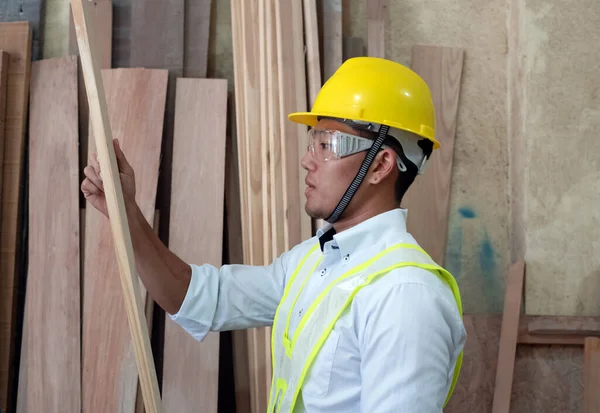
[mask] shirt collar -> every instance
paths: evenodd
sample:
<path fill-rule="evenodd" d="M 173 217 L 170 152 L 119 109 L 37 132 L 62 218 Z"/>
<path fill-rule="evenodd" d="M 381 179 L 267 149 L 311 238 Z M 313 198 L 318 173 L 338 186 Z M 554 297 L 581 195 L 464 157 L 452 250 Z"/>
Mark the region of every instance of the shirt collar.
<path fill-rule="evenodd" d="M 380 214 L 366 220 L 344 231 L 337 233 L 332 225 L 328 223 L 322 228 L 318 229 L 316 234 L 319 240 L 322 252 L 327 243 L 332 243 L 333 248 L 339 249 L 342 256 L 348 255 L 367 247 L 371 247 L 377 243 L 386 242 L 391 235 L 400 232 L 406 232 L 406 223 L 407 209 L 397 208 Z"/>

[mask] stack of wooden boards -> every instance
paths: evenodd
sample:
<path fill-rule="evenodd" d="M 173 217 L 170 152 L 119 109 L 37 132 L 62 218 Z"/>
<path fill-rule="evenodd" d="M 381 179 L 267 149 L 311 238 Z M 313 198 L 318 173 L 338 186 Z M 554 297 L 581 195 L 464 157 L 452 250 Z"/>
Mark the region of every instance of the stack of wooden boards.
<path fill-rule="evenodd" d="M 205 79 L 210 2 L 175 0 L 160 2 L 129 1 L 131 14 L 128 41 L 113 36 L 112 1 L 94 1 L 94 30 L 101 41 L 94 46 L 101 62 L 112 131 L 136 172 L 137 200 L 145 217 L 168 243 L 170 249 L 190 263 L 222 264 L 224 193 L 229 194 L 229 212 L 240 210 L 243 257 L 238 258 L 246 264 L 263 265 L 314 233 L 311 220 L 304 211 L 304 174 L 299 161 L 304 154 L 307 128 L 287 121 L 288 113 L 310 109 L 321 85 L 346 58 L 363 55 L 361 39 L 352 38 L 342 43 L 342 3 L 338 0 L 325 2 L 318 20 L 316 1 L 231 0 L 234 65 L 235 114 L 230 113 L 230 126 L 236 126 L 235 142 L 228 155 L 238 169 L 234 174 L 226 166 L 228 83 L 222 79 Z M 0 408 L 7 411 L 9 364 L 20 346 L 17 411 L 72 412 L 143 412 L 136 368 L 108 220 L 81 201 L 79 188 L 83 167 L 92 160 L 94 145 L 72 26 L 66 55 L 31 62 L 32 23 L 0 23 L 0 50 L 5 49 L 0 70 L 0 120 L 5 111 L 5 132 L 2 210 L 2 260 L 0 352 Z M 433 159 L 427 175 L 418 182 L 439 194 L 439 203 L 431 204 L 429 194 L 415 190 L 406 199 L 414 211 L 429 204 L 438 219 L 408 217 L 416 237 L 439 259 L 446 237 L 428 237 L 428 232 L 446 233 L 454 133 L 463 55 L 461 50 L 418 46 L 413 51 L 413 68 L 425 77 L 434 94 L 443 153 Z M 220 334 L 212 333 L 199 344 L 160 312 L 164 320 L 164 334 L 153 335 L 153 343 L 163 358 L 158 369 L 165 411 L 217 411 Z M 233 338 L 237 412 L 265 412 L 271 377 L 270 328 L 236 332 Z M 20 207 L 27 192 L 29 249 L 22 343 L 14 343 L 15 296 L 13 283 L 18 259 L 17 246 L 21 232 Z M 369 24 L 382 28 L 385 12 L 370 12 Z M 369 38 L 369 49 L 385 50 L 380 28 L 375 39 Z M 154 304 L 145 296 L 149 331 L 153 327 Z M 29 169 L 23 170 L 27 125 L 29 134 Z M 227 236 L 232 246 L 240 235 L 232 226 Z M 4 92 L 10 103 L 4 112 L 1 102 Z M 127 61 L 127 68 L 113 68 L 114 62 Z M 29 176 L 28 191 L 23 191 L 24 172 Z M 150 26 L 146 15 L 158 19 Z M 317 21 L 328 21 L 320 30 Z M 114 20 L 119 29 L 124 21 Z"/>

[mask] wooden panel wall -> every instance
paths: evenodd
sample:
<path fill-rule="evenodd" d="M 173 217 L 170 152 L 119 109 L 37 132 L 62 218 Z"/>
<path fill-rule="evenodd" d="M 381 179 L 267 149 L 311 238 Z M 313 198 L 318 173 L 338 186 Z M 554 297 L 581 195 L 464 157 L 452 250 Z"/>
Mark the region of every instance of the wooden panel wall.
<path fill-rule="evenodd" d="M 18 407 L 23 412 L 76 413 L 81 412 L 80 317 L 79 181 L 78 166 L 77 58 L 72 56 L 34 62 L 32 68 L 29 140 L 30 144 L 29 180 L 29 259 L 25 315 L 27 327 L 27 335 L 22 347 L 27 367 L 21 370 L 21 380 L 25 380 L 24 406 Z"/>
<path fill-rule="evenodd" d="M 219 267 L 222 263 L 226 128 L 227 120 L 227 81 L 220 79 L 178 79 L 177 84 L 173 165 L 171 226 L 169 239 L 170 249 L 187 263 L 208 264 Z M 219 333 L 209 333 L 202 343 L 198 342 L 174 322 L 167 318 L 165 328 L 163 395 L 165 411 L 189 412 L 197 410 L 199 405 L 206 412 L 216 412 L 218 404 L 219 364 Z"/>
<path fill-rule="evenodd" d="M 423 176 L 418 176 L 407 192 L 402 203 L 408 210 L 407 228 L 421 246 L 429 253 L 433 260 L 443 266 L 448 228 L 449 205 L 456 125 L 464 56 L 464 49 L 430 46 L 414 46 L 411 66 L 427 83 L 431 91 L 436 112 L 436 138 L 442 146 L 434 151 L 427 165 Z"/>
<path fill-rule="evenodd" d="M 86 213 L 83 318 L 83 412 L 105 411 L 131 413 L 135 407 L 138 376 L 124 304 L 123 296 L 109 223 L 107 219 L 90 206 Z M 128 160 L 136 174 L 136 200 L 148 222 L 153 223 L 154 218 L 162 128 L 168 75 L 166 70 L 150 69 L 111 69 L 102 71 L 113 136 L 118 139 Z M 89 140 L 91 160 L 94 155 L 94 138 Z M 146 295 L 142 285 L 141 292 Z"/>
<path fill-rule="evenodd" d="M 0 232 L 0 310 L 0 407 L 6 411 L 9 391 L 16 384 L 9 380 L 15 345 L 15 325 L 16 317 L 14 296 L 15 290 L 15 278 L 18 270 L 17 261 L 20 252 L 19 245 L 23 206 L 22 199 L 23 170 L 22 165 L 25 146 L 25 131 L 29 90 L 31 63 L 32 29 L 28 22 L 0 23 L 0 48 L 10 55 L 8 71 L 4 151 L 2 184 L 2 198 Z"/>

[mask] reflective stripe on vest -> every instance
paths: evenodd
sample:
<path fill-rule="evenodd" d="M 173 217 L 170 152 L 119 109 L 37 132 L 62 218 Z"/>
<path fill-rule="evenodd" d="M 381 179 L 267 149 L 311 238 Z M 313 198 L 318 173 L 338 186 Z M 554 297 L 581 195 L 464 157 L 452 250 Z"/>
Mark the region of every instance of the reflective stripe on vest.
<path fill-rule="evenodd" d="M 273 369 L 272 382 L 269 397 L 268 413 L 295 413 L 304 411 L 301 403 L 297 403 L 300 391 L 311 365 L 342 313 L 350 304 L 360 289 L 395 269 L 408 266 L 421 268 L 430 271 L 441 279 L 451 289 L 459 311 L 462 318 L 462 305 L 459 290 L 455 280 L 449 272 L 434 262 L 424 250 L 413 244 L 396 244 L 343 274 L 330 283 L 311 304 L 302 317 L 292 337 L 289 334 L 291 316 L 295 305 L 307 282 L 316 269 L 322 257 L 317 243 L 300 262 L 287 284 L 274 318 L 271 341 Z M 451 385 L 444 406 L 448 403 L 460 371 L 463 353 L 461 352 L 457 360 Z"/>

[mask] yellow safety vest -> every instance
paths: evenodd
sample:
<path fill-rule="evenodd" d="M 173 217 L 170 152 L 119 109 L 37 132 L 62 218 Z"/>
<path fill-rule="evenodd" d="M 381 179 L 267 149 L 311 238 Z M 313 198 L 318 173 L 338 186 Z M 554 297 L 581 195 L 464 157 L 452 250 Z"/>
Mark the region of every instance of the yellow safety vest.
<path fill-rule="evenodd" d="M 307 282 L 317 267 L 322 257 L 317 243 L 300 262 L 290 279 L 284 291 L 282 299 L 276 311 L 272 331 L 271 345 L 273 368 L 272 381 L 269 398 L 268 413 L 296 413 L 305 411 L 302 403 L 297 403 L 299 394 L 310 367 L 341 314 L 350 304 L 360 289 L 395 269 L 408 266 L 421 268 L 432 272 L 447 284 L 452 291 L 462 318 L 462 305 L 458 285 L 452 275 L 433 261 L 426 252 L 417 245 L 401 243 L 387 249 L 348 271 L 330 283 L 314 301 L 303 315 L 292 338 L 289 334 L 291 316 L 296 303 Z M 451 385 L 444 406 L 448 403 L 458 378 L 462 362 L 463 352 L 461 352 L 457 360 Z"/>

